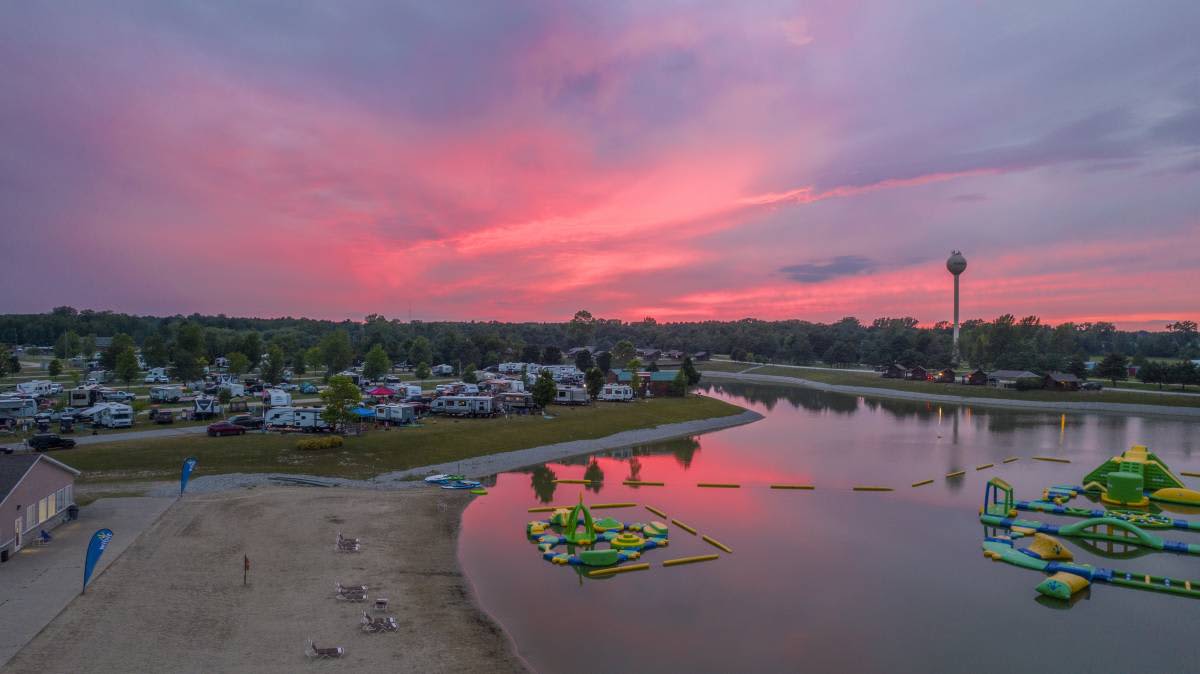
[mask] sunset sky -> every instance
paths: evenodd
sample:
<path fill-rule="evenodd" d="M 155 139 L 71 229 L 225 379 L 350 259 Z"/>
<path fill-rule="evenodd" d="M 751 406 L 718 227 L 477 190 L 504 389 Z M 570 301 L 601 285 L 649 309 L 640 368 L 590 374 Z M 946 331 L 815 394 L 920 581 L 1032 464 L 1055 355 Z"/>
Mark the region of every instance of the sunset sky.
<path fill-rule="evenodd" d="M 1194 0 L 1041 2 L 962 1 L 700 2 L 166 2 L 7 2 L 0 9 L 0 312 L 44 311 L 58 305 L 153 314 L 191 313 L 360 319 L 369 313 L 425 319 L 567 320 L 579 308 L 610 318 L 668 320 L 913 316 L 928 324 L 950 318 L 950 279 L 943 262 L 953 248 L 965 253 L 963 318 L 1037 314 L 1050 322 L 1096 320 L 1160 329 L 1170 320 L 1198 317 L 1200 281 L 1200 4 Z"/>

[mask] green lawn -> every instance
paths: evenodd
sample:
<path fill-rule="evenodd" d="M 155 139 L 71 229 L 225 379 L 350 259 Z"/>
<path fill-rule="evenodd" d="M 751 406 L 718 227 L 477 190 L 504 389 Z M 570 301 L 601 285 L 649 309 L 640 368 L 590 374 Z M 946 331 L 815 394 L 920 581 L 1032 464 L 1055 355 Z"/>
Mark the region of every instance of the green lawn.
<path fill-rule="evenodd" d="M 709 361 L 703 361 L 695 362 L 695 367 L 701 371 L 738 372 L 755 366 L 754 364 L 737 362 L 711 360 Z"/>
<path fill-rule="evenodd" d="M 1141 404 L 1190 407 L 1200 407 L 1200 397 L 1180 396 L 1165 396 L 1119 391 L 1083 392 L 1027 391 L 1022 392 L 982 386 L 972 386 L 909 381 L 883 378 L 876 374 L 860 372 L 806 369 L 802 370 L 776 366 L 763 366 L 748 374 L 757 374 L 795 377 L 825 383 L 901 390 L 921 393 L 986 398 L 998 398 L 1040 401 L 1100 402 Z"/>
<path fill-rule="evenodd" d="M 652 427 L 662 424 L 730 415 L 742 412 L 741 408 L 703 395 L 684 398 L 663 398 L 633 403 L 601 403 L 586 407 L 554 407 L 549 411 L 558 417 L 549 421 L 538 415 L 511 418 L 473 419 L 428 418 L 421 427 L 371 431 L 360 437 L 347 437 L 345 446 L 335 450 L 296 451 L 296 442 L 310 436 L 251 433 L 243 436 L 215 438 L 205 436 L 112 442 L 53 452 L 53 456 L 84 472 L 84 481 L 162 479 L 177 476 L 182 460 L 190 455 L 200 459 L 196 475 L 236 472 L 280 472 L 364 478 L 383 473 L 571 440 L 597 438 L 627 430 Z"/>

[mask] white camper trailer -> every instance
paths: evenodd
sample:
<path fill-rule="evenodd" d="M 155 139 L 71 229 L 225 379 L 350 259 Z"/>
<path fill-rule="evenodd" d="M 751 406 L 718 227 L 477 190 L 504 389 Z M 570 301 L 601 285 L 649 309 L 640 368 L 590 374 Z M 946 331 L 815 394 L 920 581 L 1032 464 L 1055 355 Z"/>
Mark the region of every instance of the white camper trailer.
<path fill-rule="evenodd" d="M 61 386 L 47 380 L 32 380 L 16 384 L 16 391 L 21 394 L 29 395 L 38 397 L 52 395 L 61 390 Z M 58 391 L 53 390 L 57 387 Z"/>
<path fill-rule="evenodd" d="M 160 403 L 169 403 L 178 402 L 183 396 L 183 390 L 181 386 L 175 385 L 171 386 L 155 386 L 150 388 L 150 401 Z"/>
<path fill-rule="evenodd" d="M 214 396 L 199 396 L 195 399 L 193 409 L 193 417 L 197 419 L 209 419 L 217 417 L 222 414 L 222 407 Z"/>
<path fill-rule="evenodd" d="M 444 414 L 454 416 L 491 416 L 494 412 L 493 398 L 489 396 L 448 395 L 435 398 L 431 405 L 431 411 L 436 414 Z"/>
<path fill-rule="evenodd" d="M 90 407 L 98 402 L 101 398 L 101 390 L 93 386 L 81 386 L 70 390 L 68 396 L 68 405 L 73 408 L 85 408 Z"/>
<path fill-rule="evenodd" d="M 632 387 L 628 385 L 616 384 L 605 384 L 598 395 L 598 399 L 604 401 L 630 401 L 634 399 L 634 393 Z"/>
<path fill-rule="evenodd" d="M 263 392 L 263 397 L 264 403 L 270 407 L 283 407 L 291 405 L 292 401 L 291 394 L 280 389 L 268 389 Z"/>
<path fill-rule="evenodd" d="M 38 406 L 36 401 L 31 398 L 24 398 L 8 397 L 0 399 L 0 422 L 6 422 L 11 419 L 15 421 L 24 418 L 29 418 L 35 416 L 38 411 Z"/>
<path fill-rule="evenodd" d="M 585 405 L 589 403 L 589 397 L 585 388 L 581 387 L 560 385 L 556 387 L 556 393 L 554 401 L 556 404 L 571 405 Z"/>
<path fill-rule="evenodd" d="M 396 425 L 414 423 L 416 419 L 415 406 L 406 404 L 384 404 L 374 406 L 375 416 L 376 420 L 387 424 L 392 424 Z"/>
<path fill-rule="evenodd" d="M 240 397 L 245 396 L 246 392 L 245 385 L 235 380 L 227 380 L 220 383 L 218 388 L 229 390 L 231 397 Z"/>
<path fill-rule="evenodd" d="M 269 429 L 298 429 L 307 432 L 317 432 L 329 430 L 327 422 L 320 416 L 324 408 L 320 407 L 296 407 L 285 406 L 269 408 L 266 413 L 264 420 L 265 427 Z"/>
<path fill-rule="evenodd" d="M 133 426 L 133 411 L 131 406 L 120 403 L 102 403 L 94 407 L 91 415 L 92 423 L 105 428 L 128 428 Z"/>
<path fill-rule="evenodd" d="M 400 384 L 394 387 L 394 389 L 398 398 L 406 400 L 412 400 L 421 398 L 423 394 L 421 386 L 414 384 Z"/>
<path fill-rule="evenodd" d="M 149 368 L 143 382 L 148 384 L 167 383 L 169 379 L 166 372 L 166 368 L 162 367 Z"/>
<path fill-rule="evenodd" d="M 284 428 L 292 426 L 294 422 L 295 416 L 294 408 L 285 406 L 280 407 L 274 407 L 266 411 L 264 418 L 264 425 L 268 428 Z"/>

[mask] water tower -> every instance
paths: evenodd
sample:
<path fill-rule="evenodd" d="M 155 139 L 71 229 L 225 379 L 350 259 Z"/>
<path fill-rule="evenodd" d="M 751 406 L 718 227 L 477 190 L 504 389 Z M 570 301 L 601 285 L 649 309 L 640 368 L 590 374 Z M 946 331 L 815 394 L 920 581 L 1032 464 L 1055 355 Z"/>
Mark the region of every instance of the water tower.
<path fill-rule="evenodd" d="M 959 277 L 965 270 L 967 266 L 967 261 L 960 251 L 954 250 L 946 263 L 947 270 L 954 276 L 954 301 L 953 324 L 953 339 L 952 356 L 953 362 L 956 367 L 960 359 L 959 344 Z"/>

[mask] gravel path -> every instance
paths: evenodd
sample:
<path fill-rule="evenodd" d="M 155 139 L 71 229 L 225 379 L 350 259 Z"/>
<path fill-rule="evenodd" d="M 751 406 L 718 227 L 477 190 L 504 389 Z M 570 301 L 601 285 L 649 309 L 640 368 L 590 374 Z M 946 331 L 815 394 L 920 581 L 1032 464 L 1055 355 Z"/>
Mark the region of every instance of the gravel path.
<path fill-rule="evenodd" d="M 1041 410 L 1059 412 L 1088 412 L 1179 417 L 1200 420 L 1200 408 L 1142 404 L 1114 403 L 1032 401 L 997 398 L 985 398 L 921 393 L 871 387 L 831 384 L 802 378 L 760 374 L 708 371 L 704 373 L 707 380 L 720 380 L 800 386 L 825 391 L 872 397 L 878 397 L 990 407 Z"/>

